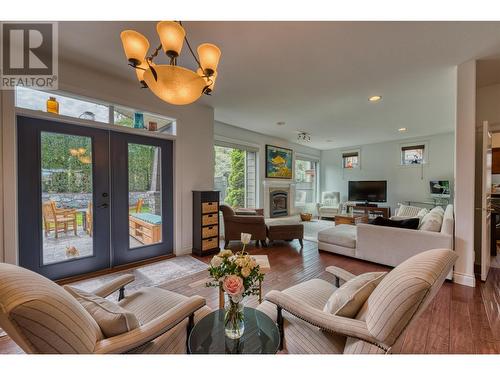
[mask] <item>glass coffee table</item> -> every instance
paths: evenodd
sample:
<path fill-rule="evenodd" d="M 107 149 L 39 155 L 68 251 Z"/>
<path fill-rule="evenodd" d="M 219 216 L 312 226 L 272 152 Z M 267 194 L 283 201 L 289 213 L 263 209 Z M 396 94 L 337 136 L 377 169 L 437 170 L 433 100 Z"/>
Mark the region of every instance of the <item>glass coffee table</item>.
<path fill-rule="evenodd" d="M 240 339 L 234 340 L 227 338 L 224 331 L 224 309 L 220 309 L 212 312 L 204 317 L 196 324 L 192 330 L 188 340 L 188 345 L 189 353 L 194 354 L 275 354 L 278 350 L 280 340 L 278 328 L 274 321 L 261 311 L 251 308 L 244 307 L 244 316 L 245 328 L 244 333 Z"/>

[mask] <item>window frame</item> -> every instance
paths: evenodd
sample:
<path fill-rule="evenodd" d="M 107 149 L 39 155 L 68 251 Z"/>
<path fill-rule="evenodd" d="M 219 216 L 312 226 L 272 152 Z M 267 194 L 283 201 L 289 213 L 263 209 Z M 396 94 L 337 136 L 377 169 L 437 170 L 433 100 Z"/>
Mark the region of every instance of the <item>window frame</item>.
<path fill-rule="evenodd" d="M 296 153 L 293 164 L 294 168 L 294 180 L 295 188 L 294 205 L 296 205 L 297 190 L 296 185 L 301 182 L 297 181 L 296 166 L 297 161 L 304 161 L 309 162 L 314 164 L 315 176 L 313 187 L 313 199 L 311 203 L 306 202 L 305 205 L 318 203 L 319 201 L 320 183 L 319 185 L 320 177 L 320 160 L 315 158 L 300 154 Z"/>
<path fill-rule="evenodd" d="M 399 149 L 398 147 L 399 153 L 399 166 L 404 168 L 411 167 L 417 167 L 421 166 L 428 165 L 428 152 L 429 146 L 427 141 L 415 141 L 415 142 L 400 144 Z M 422 163 L 414 163 L 408 164 L 404 163 L 404 152 L 410 150 L 416 150 L 418 149 L 422 149 Z"/>
<path fill-rule="evenodd" d="M 213 177 L 215 181 L 215 148 L 216 146 L 220 147 L 236 149 L 242 150 L 246 152 L 251 152 L 255 154 L 255 183 L 254 202 L 255 208 L 259 207 L 259 186 L 260 177 L 259 173 L 260 147 L 256 145 L 246 142 L 227 138 L 215 135 L 214 138 L 214 152 L 213 156 L 214 160 L 214 175 Z M 246 176 L 247 172 L 247 157 L 245 157 L 245 195 L 244 199 L 245 207 L 247 207 L 248 199 L 248 195 L 247 180 Z"/>
<path fill-rule="evenodd" d="M 140 135 L 158 137 L 170 139 L 177 136 L 177 122 L 175 118 L 138 108 L 133 108 L 126 105 L 104 101 L 99 99 L 85 96 L 62 90 L 54 90 L 50 91 L 31 88 L 28 87 L 16 86 L 21 88 L 36 91 L 43 94 L 59 96 L 92 104 L 104 106 L 108 109 L 107 122 L 96 120 L 91 120 L 63 114 L 53 114 L 43 110 L 27 108 L 22 106 L 18 106 L 17 99 L 17 89 L 14 90 L 14 106 L 17 113 L 27 113 L 31 115 L 38 114 L 49 116 L 56 116 L 63 121 L 66 119 L 72 119 L 77 122 L 83 122 L 87 124 L 96 124 L 101 125 L 95 127 L 104 128 L 109 127 L 113 130 L 120 131 L 123 129 L 127 130 L 126 132 Z M 131 111 L 138 112 L 154 117 L 171 121 L 173 130 L 171 133 L 159 130 L 157 131 L 150 131 L 146 129 L 137 129 L 130 127 L 115 124 L 114 117 L 115 108 L 123 108 Z"/>
<path fill-rule="evenodd" d="M 341 151 L 341 166 L 343 170 L 350 170 L 359 169 L 361 166 L 361 149 L 348 149 L 350 150 L 345 150 Z M 345 159 L 349 157 L 355 157 L 353 156 L 357 156 L 357 162 L 356 166 L 350 167 L 351 168 L 345 166 Z"/>

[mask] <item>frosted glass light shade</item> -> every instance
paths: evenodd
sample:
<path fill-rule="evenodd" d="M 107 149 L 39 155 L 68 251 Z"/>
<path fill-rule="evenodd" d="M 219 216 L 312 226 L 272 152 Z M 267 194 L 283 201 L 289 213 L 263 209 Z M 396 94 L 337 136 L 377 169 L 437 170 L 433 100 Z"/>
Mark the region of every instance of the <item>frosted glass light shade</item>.
<path fill-rule="evenodd" d="M 178 105 L 184 105 L 192 103 L 198 99 L 202 94 L 203 89 L 206 85 L 205 79 L 193 71 L 178 66 L 166 65 L 156 65 L 155 68 L 159 79 L 156 82 L 150 69 L 144 72 L 144 80 L 154 94 L 163 100 L 171 104 Z"/>
<path fill-rule="evenodd" d="M 208 43 L 204 43 L 197 47 L 198 55 L 200 60 L 200 64 L 206 74 L 210 75 L 217 71 L 217 68 L 221 54 L 220 49 L 216 46 L 212 44 Z"/>
<path fill-rule="evenodd" d="M 197 74 L 203 77 L 205 81 L 205 86 L 208 86 L 207 89 L 210 92 L 214 90 L 215 82 L 217 77 L 217 73 L 215 70 L 214 74 L 210 77 L 206 77 L 202 69 L 198 68 L 197 70 Z"/>
<path fill-rule="evenodd" d="M 162 21 L 157 24 L 157 32 L 160 38 L 161 43 L 164 51 L 168 56 L 172 57 L 176 57 L 180 55 L 182 48 L 185 35 L 185 31 L 183 27 L 178 23 L 173 21 Z"/>
<path fill-rule="evenodd" d="M 126 30 L 121 32 L 120 36 L 126 56 L 129 62 L 137 65 L 144 61 L 145 57 L 150 46 L 149 42 L 146 37 L 139 33 L 135 31 L 131 30 Z"/>

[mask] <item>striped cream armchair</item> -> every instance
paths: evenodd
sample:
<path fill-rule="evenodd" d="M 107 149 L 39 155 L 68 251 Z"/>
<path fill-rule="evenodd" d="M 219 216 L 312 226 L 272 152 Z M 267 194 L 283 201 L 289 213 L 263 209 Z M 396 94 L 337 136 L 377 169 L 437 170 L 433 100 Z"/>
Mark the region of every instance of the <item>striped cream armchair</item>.
<path fill-rule="evenodd" d="M 346 303 L 334 313 L 324 312 L 335 293 L 341 280 L 347 281 L 338 291 L 348 285 L 349 281 L 364 278 L 365 274 L 356 277 L 348 272 L 336 267 L 329 267 L 325 269 L 336 277 L 336 287 L 321 279 L 313 279 L 297 285 L 283 291 L 271 291 L 265 296 L 266 301 L 257 308 L 265 312 L 277 322 L 282 338 L 281 345 L 288 353 L 335 354 L 379 354 L 390 353 L 409 325 L 413 321 L 424 311 L 437 293 L 458 257 L 454 251 L 446 249 L 434 249 L 419 254 L 405 261 L 384 276 L 373 272 L 376 282 L 364 297 L 357 301 L 359 295 L 351 294 L 341 303 Z M 360 309 L 348 311 L 343 307 L 352 301 L 359 302 Z M 345 317 L 350 313 L 353 317 Z"/>
<path fill-rule="evenodd" d="M 124 286 L 135 279 L 130 275 L 121 276 L 91 293 L 86 293 L 74 288 L 65 289 L 45 277 L 23 268 L 11 264 L 0 263 L 0 327 L 27 353 L 68 353 L 72 354 L 89 353 L 186 353 L 187 336 L 195 321 L 208 312 L 204 298 L 199 296 L 187 297 L 159 288 L 144 288 L 126 297 L 116 303 L 104 298 L 120 289 L 120 297 L 124 296 Z M 110 313 L 104 330 L 103 322 L 98 320 L 106 313 Z M 105 304 L 99 312 L 99 304 Z"/>

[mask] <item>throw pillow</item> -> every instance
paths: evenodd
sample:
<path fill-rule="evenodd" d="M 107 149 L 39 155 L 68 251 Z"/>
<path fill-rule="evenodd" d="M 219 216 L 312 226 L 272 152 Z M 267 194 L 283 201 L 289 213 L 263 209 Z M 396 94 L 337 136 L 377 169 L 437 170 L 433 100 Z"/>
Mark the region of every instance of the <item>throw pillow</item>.
<path fill-rule="evenodd" d="M 400 217 L 413 217 L 417 216 L 417 215 L 421 209 L 420 207 L 413 206 L 409 206 L 403 205 L 401 204 L 397 212 L 397 216 Z"/>
<path fill-rule="evenodd" d="M 359 275 L 346 282 L 333 293 L 328 300 L 323 310 L 325 312 L 344 317 L 352 318 L 356 316 L 356 315 L 370 295 L 386 274 L 388 272 L 371 272 Z"/>
<path fill-rule="evenodd" d="M 397 219 L 395 220 L 387 219 L 381 216 L 376 218 L 372 221 L 373 226 L 374 225 L 402 228 L 407 229 L 418 229 L 419 223 L 420 223 L 420 219 L 418 217 L 414 218 L 406 219 Z"/>
<path fill-rule="evenodd" d="M 422 222 L 419 229 L 425 231 L 440 232 L 443 220 L 443 216 L 442 216 L 437 212 L 433 212 L 431 209 L 431 212 L 430 212 L 423 217 Z"/>
<path fill-rule="evenodd" d="M 441 206 L 437 206 L 432 209 L 431 210 L 430 212 L 438 214 L 442 217 L 443 217 L 445 212 L 443 208 Z"/>
<path fill-rule="evenodd" d="M 112 337 L 132 330 L 140 326 L 139 321 L 133 313 L 124 309 L 111 301 L 93 294 L 78 289 L 70 286 L 63 286 L 90 314 L 98 324 L 105 337 Z"/>

